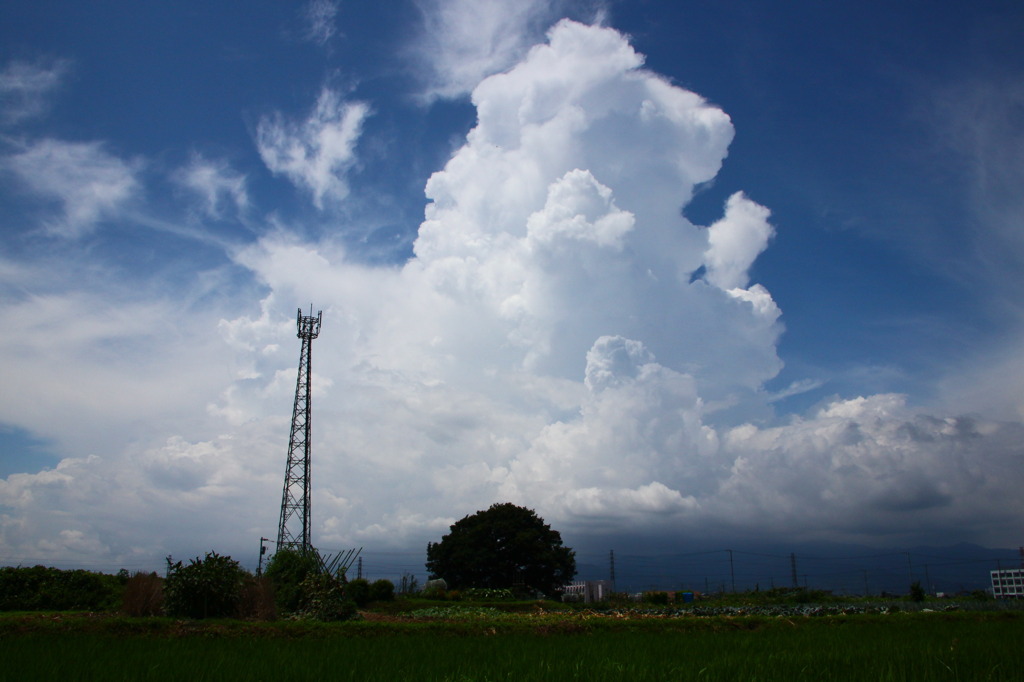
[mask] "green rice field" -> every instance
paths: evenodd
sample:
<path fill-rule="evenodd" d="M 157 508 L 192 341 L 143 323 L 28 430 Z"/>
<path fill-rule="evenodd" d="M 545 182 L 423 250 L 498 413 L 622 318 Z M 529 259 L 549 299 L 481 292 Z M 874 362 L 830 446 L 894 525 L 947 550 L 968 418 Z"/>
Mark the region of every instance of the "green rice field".
<path fill-rule="evenodd" d="M 635 619 L 611 616 L 591 617 L 547 616 L 540 618 L 364 622 L 325 624 L 295 623 L 196 622 L 63 614 L 6 614 L 0 618 L 0 680 L 284 680 L 435 681 L 560 680 L 1020 680 L 1024 674 L 1024 618 L 1021 613 L 977 613 L 904 613 L 792 619 L 749 617 Z"/>

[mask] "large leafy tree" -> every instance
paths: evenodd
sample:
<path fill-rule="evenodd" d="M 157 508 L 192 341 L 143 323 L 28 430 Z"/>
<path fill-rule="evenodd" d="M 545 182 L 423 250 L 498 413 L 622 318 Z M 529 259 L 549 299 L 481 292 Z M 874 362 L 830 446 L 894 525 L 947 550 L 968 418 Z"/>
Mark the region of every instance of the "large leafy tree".
<path fill-rule="evenodd" d="M 432 578 L 443 578 L 451 588 L 512 588 L 520 585 L 552 595 L 572 579 L 576 571 L 574 550 L 563 546 L 559 532 L 553 530 L 532 510 L 507 503 L 493 504 L 489 509 L 465 517 L 451 526 L 450 531 L 437 543 L 428 543 L 426 566 Z"/>

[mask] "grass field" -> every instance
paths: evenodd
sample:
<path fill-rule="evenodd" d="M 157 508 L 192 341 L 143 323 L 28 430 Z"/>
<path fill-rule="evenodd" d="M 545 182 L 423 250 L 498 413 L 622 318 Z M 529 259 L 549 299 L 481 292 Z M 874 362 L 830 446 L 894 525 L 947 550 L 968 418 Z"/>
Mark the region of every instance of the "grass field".
<path fill-rule="evenodd" d="M 294 623 L 197 622 L 63 614 L 7 614 L 0 617 L 0 680 L 286 680 L 435 681 L 559 680 L 1019 680 L 1024 669 L 1024 618 L 1020 612 L 982 613 L 906 613 L 793 619 L 749 617 L 635 619 L 610 616 L 569 617 L 564 614 L 493 619 L 363 622 L 324 624 Z"/>

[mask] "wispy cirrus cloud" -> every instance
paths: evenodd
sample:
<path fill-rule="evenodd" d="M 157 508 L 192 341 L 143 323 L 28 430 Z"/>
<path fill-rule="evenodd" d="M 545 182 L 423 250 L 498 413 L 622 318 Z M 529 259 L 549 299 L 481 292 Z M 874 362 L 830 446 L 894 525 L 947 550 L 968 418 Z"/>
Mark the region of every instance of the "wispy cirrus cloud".
<path fill-rule="evenodd" d="M 9 62 L 0 73 L 0 120 L 8 126 L 42 115 L 48 109 L 50 96 L 58 87 L 71 68 L 71 61 L 64 59 L 49 59 L 51 60 L 23 61 L 17 60 Z"/>
<path fill-rule="evenodd" d="M 188 164 L 175 172 L 173 178 L 181 186 L 188 190 L 200 199 L 203 213 L 208 217 L 214 219 L 222 219 L 232 209 L 236 212 L 245 210 L 250 202 L 246 185 L 246 176 L 234 170 L 223 160 L 210 160 L 199 154 L 193 154 Z"/>
<path fill-rule="evenodd" d="M 326 46 L 337 33 L 337 26 L 336 21 L 340 3 L 329 0 L 312 0 L 303 7 L 302 16 L 305 23 L 304 39 L 320 46 Z"/>
<path fill-rule="evenodd" d="M 345 101 L 341 94 L 331 88 L 323 88 L 309 117 L 302 121 L 290 120 L 280 113 L 263 117 L 257 126 L 256 141 L 261 158 L 273 173 L 283 175 L 294 184 L 312 195 L 314 205 L 321 210 L 327 205 L 344 200 L 349 191 L 346 175 L 357 163 L 356 148 L 364 122 L 371 112 L 369 105 L 358 101 Z"/>
<path fill-rule="evenodd" d="M 18 150 L 0 160 L 3 169 L 17 178 L 34 196 L 57 203 L 59 216 L 44 220 L 45 230 L 52 235 L 70 238 L 79 237 L 93 230 L 97 223 L 118 213 L 140 189 L 141 184 L 138 177 L 143 163 L 138 160 L 127 161 L 108 152 L 103 142 L 71 142 L 48 138 L 17 144 Z"/>

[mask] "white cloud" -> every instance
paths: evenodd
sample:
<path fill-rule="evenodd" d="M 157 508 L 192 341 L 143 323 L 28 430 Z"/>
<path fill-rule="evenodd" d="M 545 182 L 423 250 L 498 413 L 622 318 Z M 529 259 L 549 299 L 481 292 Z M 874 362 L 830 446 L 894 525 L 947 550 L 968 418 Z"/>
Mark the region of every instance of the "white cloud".
<path fill-rule="evenodd" d="M 323 47 L 337 34 L 336 20 L 338 9 L 338 3 L 330 0 L 311 0 L 303 7 L 303 18 L 306 24 L 305 39 Z"/>
<path fill-rule="evenodd" d="M 823 386 L 825 382 L 818 379 L 801 379 L 793 382 L 786 388 L 776 392 L 769 396 L 769 402 L 776 402 L 794 396 L 809 392 Z"/>
<path fill-rule="evenodd" d="M 357 162 L 355 148 L 362 130 L 363 122 L 370 113 L 368 105 L 362 102 L 345 102 L 339 93 L 324 87 L 310 116 L 303 122 L 288 121 L 280 113 L 262 118 L 257 127 L 256 140 L 261 157 L 268 168 L 275 174 L 282 174 L 297 186 L 310 192 L 317 209 L 324 209 L 325 202 L 334 203 L 344 200 L 349 191 L 345 176 Z"/>
<path fill-rule="evenodd" d="M 715 467 L 716 434 L 701 422 L 702 405 L 692 378 L 659 365 L 641 342 L 619 337 L 601 337 L 587 355 L 586 390 L 578 415 L 546 426 L 531 443 L 529 450 L 514 459 L 500 489 L 503 496 L 556 511 L 558 517 L 584 521 L 592 513 L 604 518 L 621 504 L 620 513 L 631 516 L 634 511 L 681 513 L 697 508 L 695 496 Z"/>
<path fill-rule="evenodd" d="M 248 424 L 230 436 L 192 444 L 176 437 L 150 447 L 131 446 L 118 455 L 63 459 L 55 469 L 35 474 L 15 474 L 0 480 L 0 496 L 7 510 L 0 518 L 4 555 L 14 561 L 33 561 L 65 565 L 100 565 L 111 571 L 119 566 L 157 568 L 161 557 L 171 552 L 181 559 L 223 546 L 224 510 L 229 508 L 239 531 L 254 539 L 275 521 L 275 513 L 261 502 L 281 489 L 273 433 L 268 433 L 264 425 Z"/>
<path fill-rule="evenodd" d="M 790 537 L 901 542 L 924 541 L 943 542 L 952 527 L 980 542 L 1005 543 L 1012 537 L 1011 529 L 1022 510 L 1014 491 L 1021 483 L 1020 465 L 1022 454 L 1014 441 L 1021 436 L 1020 424 L 1003 424 L 967 418 L 935 418 L 907 409 L 901 396 L 881 395 L 831 403 L 813 418 L 778 427 L 764 429 L 748 425 L 735 428 L 723 435 L 723 452 L 734 462 L 713 503 L 705 506 L 708 517 L 744 525 L 751 533 L 770 532 L 772 524 L 785 527 Z"/>
<path fill-rule="evenodd" d="M 0 310 L 0 323 L 3 327 L 0 349 L 6 362 L 5 390 L 0 398 L 2 421 L 20 425 L 57 441 L 68 452 L 87 454 L 108 444 L 112 420 L 118 423 L 148 420 L 153 426 L 171 423 L 176 416 L 198 413 L 191 391 L 218 386 L 229 373 L 210 371 L 223 366 L 225 355 L 203 331 L 203 315 L 184 323 L 180 318 L 188 303 L 155 300 L 139 301 L 116 290 L 89 287 L 90 274 L 69 267 L 66 272 L 50 273 L 48 278 L 66 281 L 78 278 L 77 286 L 83 290 L 8 296 Z"/>
<path fill-rule="evenodd" d="M 5 124 L 10 125 L 40 116 L 47 111 L 49 95 L 58 87 L 70 68 L 70 62 L 66 60 L 40 60 L 33 62 L 19 61 L 15 60 L 8 63 L 0 73 L 0 116 Z"/>
<path fill-rule="evenodd" d="M 491 343 L 523 347 L 530 367 L 571 379 L 581 376 L 584 355 L 597 337 L 612 333 L 643 340 L 668 366 L 701 366 L 709 384 L 755 386 L 778 370 L 774 349 L 776 310 L 751 316 L 749 305 L 732 303 L 732 296 L 700 285 L 689 286 L 690 274 L 702 265 L 708 234 L 681 218 L 678 207 L 692 195 L 693 187 L 716 174 L 734 132 L 727 116 L 696 95 L 674 87 L 640 68 L 643 59 L 614 31 L 564 21 L 552 30 L 549 43 L 535 48 L 524 61 L 506 73 L 487 78 L 473 93 L 479 120 L 463 148 L 427 183 L 428 205 L 410 269 L 422 269 L 432 286 L 452 297 L 490 307 L 512 328 Z M 740 318 L 748 329 L 738 337 L 735 327 Z"/>
<path fill-rule="evenodd" d="M 231 207 L 235 211 L 246 211 L 249 202 L 245 176 L 231 169 L 224 160 L 209 160 L 196 153 L 191 159 L 188 165 L 175 172 L 174 178 L 179 184 L 200 198 L 202 203 L 202 209 L 206 216 L 215 219 L 223 218 Z"/>
<path fill-rule="evenodd" d="M 749 283 L 748 270 L 756 258 L 767 246 L 768 241 L 775 231 L 767 221 L 770 214 L 768 210 L 749 200 L 741 193 L 737 193 L 728 198 L 724 217 L 710 226 L 708 238 L 709 245 L 704 257 L 707 268 L 706 278 L 711 283 L 725 290 L 743 288 Z"/>
<path fill-rule="evenodd" d="M 98 222 L 117 214 L 139 190 L 138 174 L 141 164 L 137 161 L 126 161 L 110 154 L 100 142 L 69 142 L 53 139 L 44 139 L 21 145 L 21 150 L 2 159 L 3 168 L 17 177 L 26 188 L 40 197 L 58 202 L 61 207 L 61 218 L 46 221 L 47 230 L 54 235 L 72 238 L 88 233 Z"/>
<path fill-rule="evenodd" d="M 426 66 L 428 82 L 424 95 L 429 98 L 451 98 L 464 96 L 474 89 L 484 78 L 513 66 L 542 35 L 544 29 L 558 14 L 562 2 L 545 0 L 418 0 L 423 20 L 422 34 L 414 48 L 416 61 Z"/>

